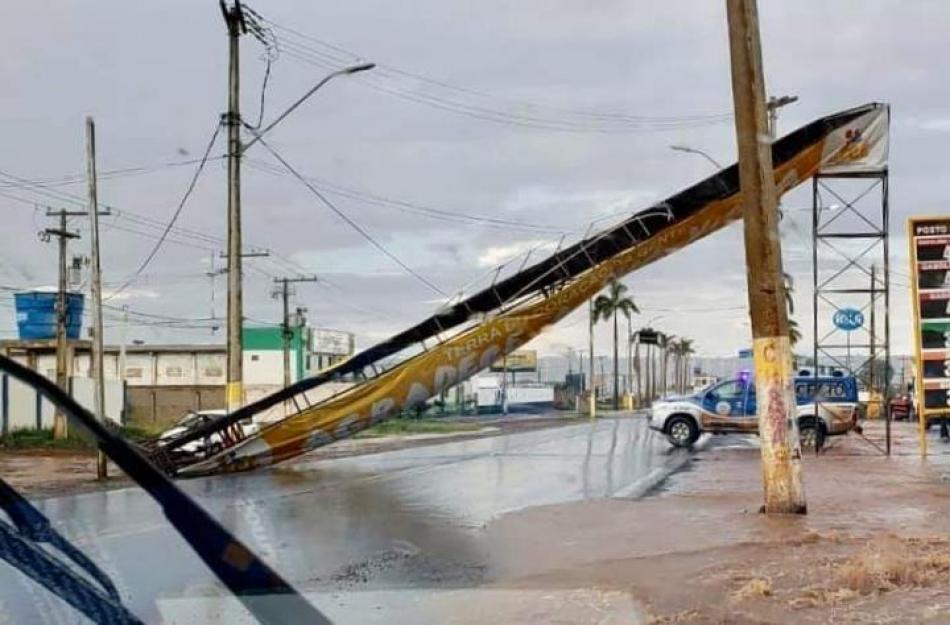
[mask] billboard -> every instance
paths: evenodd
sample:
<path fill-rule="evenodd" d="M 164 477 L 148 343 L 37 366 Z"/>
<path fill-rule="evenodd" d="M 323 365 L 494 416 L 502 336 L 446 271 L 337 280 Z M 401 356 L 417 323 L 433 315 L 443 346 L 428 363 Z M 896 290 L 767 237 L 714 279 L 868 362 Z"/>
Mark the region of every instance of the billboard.
<path fill-rule="evenodd" d="M 510 372 L 533 372 L 537 370 L 537 350 L 517 350 L 508 354 L 506 358 L 502 358 L 495 361 L 489 369 L 493 372 L 501 372 L 507 369 Z"/>
<path fill-rule="evenodd" d="M 354 354 L 354 335 L 350 332 L 321 328 L 314 328 L 312 332 L 312 346 L 311 351 L 315 353 L 348 356 Z"/>
<path fill-rule="evenodd" d="M 652 328 L 645 328 L 640 330 L 636 334 L 636 339 L 639 343 L 647 345 L 658 345 L 660 341 L 660 333 Z"/>
<path fill-rule="evenodd" d="M 848 174 L 884 171 L 887 167 L 889 147 L 889 107 L 882 107 L 881 111 L 864 125 L 849 128 L 844 132 L 827 138 L 825 149 L 834 155 L 826 160 L 819 170 L 823 174 Z"/>
<path fill-rule="evenodd" d="M 912 285 L 913 325 L 917 382 L 916 389 L 918 410 L 922 425 L 930 417 L 942 415 L 950 416 L 950 279 L 950 217 L 936 218 L 913 218 L 908 221 Z"/>

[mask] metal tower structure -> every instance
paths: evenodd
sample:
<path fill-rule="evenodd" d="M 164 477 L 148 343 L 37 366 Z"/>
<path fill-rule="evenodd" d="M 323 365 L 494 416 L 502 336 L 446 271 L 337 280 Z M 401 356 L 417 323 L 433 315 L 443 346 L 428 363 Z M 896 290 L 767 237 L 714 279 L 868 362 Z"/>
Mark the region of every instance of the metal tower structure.
<path fill-rule="evenodd" d="M 855 376 L 861 388 L 870 392 L 869 411 L 875 411 L 886 419 L 886 453 L 890 454 L 890 419 L 887 411 L 890 375 L 890 291 L 888 170 L 885 164 L 881 169 L 849 172 L 819 173 L 813 177 L 812 191 L 813 281 L 813 364 L 815 374 L 826 367 Z"/>

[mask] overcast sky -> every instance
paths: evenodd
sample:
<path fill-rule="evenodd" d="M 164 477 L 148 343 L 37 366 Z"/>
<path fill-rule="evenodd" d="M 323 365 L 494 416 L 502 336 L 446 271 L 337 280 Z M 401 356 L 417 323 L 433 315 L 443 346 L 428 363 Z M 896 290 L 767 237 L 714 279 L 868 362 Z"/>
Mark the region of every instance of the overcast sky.
<path fill-rule="evenodd" d="M 394 255 L 445 293 L 486 277 L 497 264 L 534 246 L 535 259 L 555 246 L 562 233 L 583 234 L 591 220 L 636 211 L 713 172 L 713 165 L 698 156 L 671 151 L 669 144 L 694 145 L 725 164 L 735 161 L 735 141 L 731 105 L 724 1 L 531 1 L 297 2 L 275 0 L 252 5 L 271 26 L 276 48 L 265 98 L 265 124 L 329 70 L 363 59 L 381 64 L 371 74 L 337 79 L 275 129 L 268 143 Z M 9 5 L 0 27 L 1 211 L 0 285 L 19 288 L 55 284 L 56 248 L 35 235 L 49 224 L 44 206 L 79 208 L 83 200 L 83 118 L 90 113 L 97 121 L 100 200 L 118 211 L 102 220 L 103 266 L 109 292 L 133 275 L 178 204 L 226 104 L 227 37 L 215 0 L 60 2 L 42 0 Z M 909 350 L 905 217 L 946 213 L 946 143 L 950 135 L 950 86 L 940 71 L 949 51 L 950 9 L 945 2 L 760 0 L 767 82 L 770 94 L 798 94 L 800 102 L 783 110 L 779 127 L 787 131 L 815 118 L 873 100 L 892 103 L 891 189 L 894 351 Z M 271 249 L 275 257 L 247 260 L 245 312 L 252 320 L 277 322 L 281 307 L 270 295 L 274 276 L 314 272 L 322 282 L 298 286 L 295 304 L 307 306 L 314 325 L 352 330 L 363 347 L 421 319 L 438 305 L 439 295 L 405 271 L 319 201 L 260 145 L 252 147 L 244 174 L 244 227 L 247 246 Z M 109 304 L 134 310 L 129 337 L 154 342 L 220 341 L 208 328 L 212 307 L 211 257 L 224 246 L 226 204 L 223 136 L 219 136 L 208 163 L 172 234 L 143 273 Z M 636 320 L 694 339 L 700 353 L 730 355 L 749 344 L 741 228 L 736 225 L 626 278 L 642 313 Z M 787 268 L 796 276 L 798 317 L 810 346 L 810 192 L 806 187 L 786 196 L 783 232 Z M 242 39 L 243 115 L 252 124 L 258 119 L 266 49 L 249 35 Z M 575 314 L 533 344 L 547 354 L 586 344 L 586 314 Z M 12 297 L 3 295 L 0 324 L 5 339 L 14 331 Z M 173 330 L 134 312 L 196 320 Z M 71 249 L 88 254 L 87 220 L 72 220 L 83 236 Z M 223 316 L 225 279 L 216 279 L 215 316 Z M 117 339 L 117 311 L 108 311 L 109 339 Z M 31 186 L 10 177 L 53 183 L 46 187 Z M 606 348 L 609 336 L 605 325 L 597 339 Z M 478 217 L 469 221 L 430 209 Z M 146 167 L 112 177 L 109 171 Z"/>

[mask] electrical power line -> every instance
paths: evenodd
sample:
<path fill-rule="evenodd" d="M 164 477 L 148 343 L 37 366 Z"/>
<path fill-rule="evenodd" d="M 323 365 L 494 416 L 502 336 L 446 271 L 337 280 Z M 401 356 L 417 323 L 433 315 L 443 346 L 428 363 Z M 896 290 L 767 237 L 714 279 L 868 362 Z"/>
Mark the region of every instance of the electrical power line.
<path fill-rule="evenodd" d="M 276 159 L 316 197 L 382 253 L 391 259 L 410 275 L 438 294 L 445 296 L 447 294 L 433 283 L 414 270 L 397 256 L 378 241 L 368 232 L 332 202 L 301 174 L 268 143 L 257 134 L 258 140 L 272 155 Z"/>
<path fill-rule="evenodd" d="M 110 170 L 105 170 L 97 173 L 98 179 L 103 180 L 149 174 L 168 169 L 193 165 L 200 162 L 200 158 L 163 162 L 149 165 L 133 166 Z M 27 183 L 36 187 L 49 188 L 79 184 L 85 183 L 85 174 L 69 174 L 52 178 L 21 180 L 22 183 Z M 18 187 L 18 183 L 4 182 L 0 184 L 0 188 Z M 209 161 L 224 159 L 223 155 L 208 158 Z"/>
<path fill-rule="evenodd" d="M 723 123 L 731 119 L 731 114 L 684 115 L 676 116 L 645 116 L 609 111 L 567 108 L 532 102 L 503 100 L 485 92 L 452 84 L 382 63 L 377 63 L 377 71 L 374 76 L 360 77 L 359 82 L 371 88 L 405 99 L 485 120 L 555 130 L 590 132 L 623 132 L 693 127 Z M 281 52 L 298 60 L 332 69 L 362 59 L 361 55 L 265 18 L 257 16 L 282 34 L 277 42 Z M 401 84 L 410 79 L 417 89 L 408 89 Z M 419 91 L 419 86 L 429 91 Z"/>
<path fill-rule="evenodd" d="M 404 200 L 396 199 L 377 194 L 362 191 L 313 177 L 307 175 L 307 180 L 325 192 L 371 204 L 391 207 L 401 211 L 456 223 L 474 223 L 509 230 L 513 228 L 557 234 L 566 234 L 566 229 L 482 215 L 450 211 Z M 284 170 L 255 159 L 245 158 L 245 162 L 253 169 L 277 175 L 291 175 Z"/>
<path fill-rule="evenodd" d="M 29 193 L 35 193 L 46 200 L 67 204 L 81 208 L 85 207 L 85 200 L 76 195 L 43 188 L 28 180 L 0 170 L 0 177 L 5 177 L 17 181 L 8 185 Z M 150 228 L 163 232 L 167 226 L 167 223 L 115 207 L 105 203 L 100 204 L 111 211 L 114 221 L 105 228 L 125 230 L 145 236 L 149 236 L 139 230 L 128 230 L 130 226 L 120 227 L 116 222 L 120 220 L 128 221 L 138 228 Z M 220 243 L 224 239 L 186 228 L 174 227 L 169 232 L 184 239 L 193 239 L 201 244 L 212 243 Z M 24 198 L 0 191 L 0 196 L 35 208 L 38 202 L 34 199 Z M 208 247 L 199 245 L 198 249 L 209 249 Z M 189 244 L 181 241 L 184 246 Z"/>
<path fill-rule="evenodd" d="M 390 86 L 377 78 L 361 77 L 354 77 L 353 80 L 377 91 L 402 99 L 471 118 L 511 126 L 541 130 L 564 132 L 610 134 L 637 132 L 638 133 L 701 127 L 724 123 L 729 119 L 689 122 L 683 122 L 672 124 L 606 126 L 602 124 L 581 123 L 546 119 L 518 113 L 508 113 L 432 95 L 424 94 Z M 282 48 L 284 54 L 303 62 L 329 70 L 339 70 L 339 65 L 319 59 L 288 47 L 285 41 Z"/>
<path fill-rule="evenodd" d="M 145 269 L 157 254 L 182 211 L 188 199 L 192 193 L 202 172 L 220 131 L 221 125 L 220 120 L 216 125 L 213 133 L 201 160 L 192 177 L 172 217 L 168 223 L 161 236 L 131 277 L 127 280 L 117 289 L 112 292 L 107 299 L 111 299 L 129 287 Z"/>

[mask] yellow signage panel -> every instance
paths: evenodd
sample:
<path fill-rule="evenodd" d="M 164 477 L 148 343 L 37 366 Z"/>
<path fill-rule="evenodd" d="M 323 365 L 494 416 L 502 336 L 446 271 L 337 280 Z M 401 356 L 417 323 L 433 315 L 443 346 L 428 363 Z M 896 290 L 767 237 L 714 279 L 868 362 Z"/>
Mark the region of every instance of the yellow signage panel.
<path fill-rule="evenodd" d="M 912 284 L 913 326 L 915 349 L 917 408 L 923 424 L 929 416 L 950 415 L 950 216 L 934 217 L 915 217 L 908 220 L 908 233 Z"/>
<path fill-rule="evenodd" d="M 507 355 L 507 357 L 496 360 L 489 369 L 494 372 L 508 371 L 513 372 L 533 372 L 537 370 L 537 350 L 516 350 Z"/>

